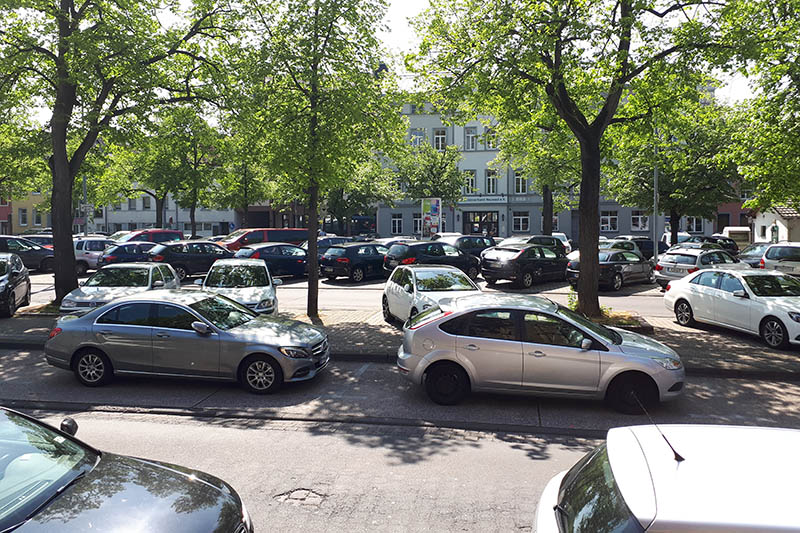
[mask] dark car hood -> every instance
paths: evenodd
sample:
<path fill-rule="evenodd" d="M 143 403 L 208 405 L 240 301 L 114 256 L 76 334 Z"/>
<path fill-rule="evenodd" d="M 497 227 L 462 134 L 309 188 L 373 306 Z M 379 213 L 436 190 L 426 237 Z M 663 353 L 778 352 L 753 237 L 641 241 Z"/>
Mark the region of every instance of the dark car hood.
<path fill-rule="evenodd" d="M 57 531 L 61 533 L 82 532 L 144 531 L 152 533 L 167 532 L 232 532 L 242 520 L 238 495 L 223 481 L 204 473 L 169 464 L 104 453 L 98 465 L 90 472 L 22 526 L 14 531 L 20 533 Z"/>

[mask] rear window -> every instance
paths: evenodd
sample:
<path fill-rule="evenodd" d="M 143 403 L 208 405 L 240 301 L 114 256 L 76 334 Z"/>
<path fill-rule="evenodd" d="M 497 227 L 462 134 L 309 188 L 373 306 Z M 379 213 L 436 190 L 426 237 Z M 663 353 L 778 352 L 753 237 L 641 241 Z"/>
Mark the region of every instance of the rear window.
<path fill-rule="evenodd" d="M 301 242 L 306 240 L 308 233 L 306 229 L 284 229 L 280 230 L 267 230 L 267 242 Z"/>
<path fill-rule="evenodd" d="M 696 257 L 691 255 L 677 254 L 666 254 L 661 258 L 661 262 L 666 263 L 678 264 L 689 265 L 694 265 L 696 262 Z"/>
<path fill-rule="evenodd" d="M 168 246 L 162 245 L 157 245 L 152 248 L 151 247 L 150 253 L 154 254 L 152 255 L 157 255 L 162 254 L 167 251 Z"/>
<path fill-rule="evenodd" d="M 769 243 L 759 243 L 748 246 L 740 252 L 740 256 L 763 256 L 764 252 L 770 245 Z"/>
<path fill-rule="evenodd" d="M 150 239 L 154 242 L 162 242 L 175 240 L 179 240 L 183 237 L 181 234 L 174 232 L 154 232 L 150 234 Z"/>
<path fill-rule="evenodd" d="M 242 257 L 246 258 L 250 257 L 255 253 L 255 249 L 243 247 L 238 250 L 234 255 L 234 257 Z"/>
<path fill-rule="evenodd" d="M 324 257 L 340 257 L 346 255 L 346 249 L 339 247 L 329 247 L 325 252 Z"/>
<path fill-rule="evenodd" d="M 387 255 L 398 256 L 402 256 L 406 254 L 409 250 L 409 246 L 402 244 L 395 244 L 390 247 Z"/>
<path fill-rule="evenodd" d="M 485 253 L 484 258 L 488 259 L 507 260 L 513 259 L 515 257 L 520 253 L 520 250 L 511 248 L 493 248 Z"/>
<path fill-rule="evenodd" d="M 781 261 L 800 261 L 800 247 L 784 246 L 773 246 L 768 249 L 765 255 L 766 259 Z"/>

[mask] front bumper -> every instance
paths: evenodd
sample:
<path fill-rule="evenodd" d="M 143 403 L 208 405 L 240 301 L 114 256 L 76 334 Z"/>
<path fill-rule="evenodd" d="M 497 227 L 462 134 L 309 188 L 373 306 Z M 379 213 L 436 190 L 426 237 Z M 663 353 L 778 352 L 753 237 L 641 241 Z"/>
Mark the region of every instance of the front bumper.
<path fill-rule="evenodd" d="M 330 361 L 330 349 L 326 339 L 323 352 L 308 358 L 298 358 L 282 357 L 280 362 L 285 378 L 285 382 L 293 382 L 306 381 L 314 378 L 327 367 Z"/>

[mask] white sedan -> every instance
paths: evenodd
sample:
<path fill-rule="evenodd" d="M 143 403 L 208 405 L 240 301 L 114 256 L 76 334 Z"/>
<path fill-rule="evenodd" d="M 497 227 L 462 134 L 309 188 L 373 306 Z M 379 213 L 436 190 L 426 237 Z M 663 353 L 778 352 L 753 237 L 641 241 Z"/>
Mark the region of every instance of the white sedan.
<path fill-rule="evenodd" d="M 773 348 L 786 348 L 791 344 L 800 345 L 800 279 L 774 271 L 750 269 L 733 271 L 704 270 L 675 281 L 670 281 L 666 288 L 664 303 L 668 310 L 674 311 L 678 323 L 684 326 L 690 326 L 697 322 L 719 325 L 760 336 L 767 345 Z"/>
<path fill-rule="evenodd" d="M 476 294 L 481 292 L 480 288 L 459 269 L 451 266 L 441 265 L 412 264 L 399 266 L 395 268 L 386 283 L 382 300 L 383 317 L 389 322 L 395 319 L 406 320 L 438 303 L 443 299 Z"/>
<path fill-rule="evenodd" d="M 275 291 L 275 287 L 281 284 L 281 280 L 272 278 L 265 263 L 261 259 L 231 258 L 216 260 L 204 279 L 195 281 L 196 285 L 201 285 L 203 290 L 214 292 L 232 299 L 260 314 L 274 314 L 278 312 L 278 300 Z"/>

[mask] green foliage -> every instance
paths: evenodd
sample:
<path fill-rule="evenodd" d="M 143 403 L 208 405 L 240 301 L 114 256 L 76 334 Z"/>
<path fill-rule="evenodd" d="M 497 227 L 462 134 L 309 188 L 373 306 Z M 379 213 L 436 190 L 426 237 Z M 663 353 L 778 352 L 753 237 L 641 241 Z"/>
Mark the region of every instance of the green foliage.
<path fill-rule="evenodd" d="M 376 204 L 381 203 L 391 205 L 403 195 L 397 185 L 395 172 L 378 158 L 374 158 L 366 161 L 359 166 L 352 178 L 345 183 L 342 188 L 331 190 L 327 195 L 325 204 L 327 212 L 339 221 L 340 225 L 345 227 L 353 215 L 362 214 L 372 210 Z"/>
<path fill-rule="evenodd" d="M 33 125 L 11 116 L 7 116 L 0 124 L 0 197 L 7 199 L 22 198 L 30 191 L 46 191 L 50 189 L 49 177 L 50 173 L 45 155 L 47 151 L 47 134 L 41 130 L 37 131 Z"/>
<path fill-rule="evenodd" d="M 418 200 L 425 198 L 441 198 L 443 205 L 452 206 L 463 197 L 463 189 L 467 175 L 464 171 L 459 170 L 458 164 L 462 157 L 459 148 L 454 145 L 446 146 L 444 150 L 436 150 L 429 142 L 423 142 L 418 146 L 408 148 L 404 154 L 397 158 L 394 162 L 397 168 L 397 179 L 406 187 L 406 196 L 411 199 Z"/>

